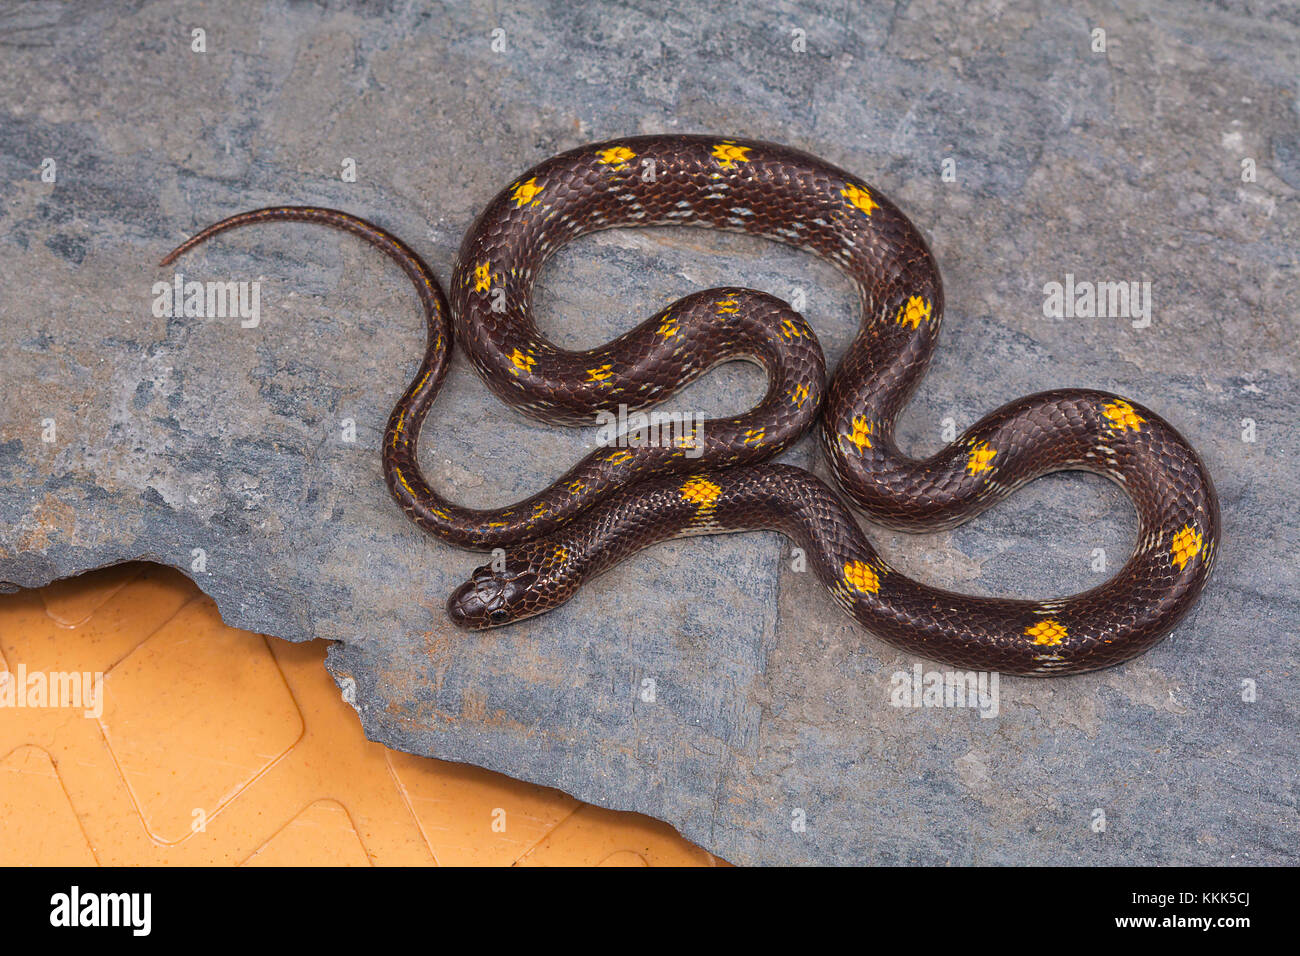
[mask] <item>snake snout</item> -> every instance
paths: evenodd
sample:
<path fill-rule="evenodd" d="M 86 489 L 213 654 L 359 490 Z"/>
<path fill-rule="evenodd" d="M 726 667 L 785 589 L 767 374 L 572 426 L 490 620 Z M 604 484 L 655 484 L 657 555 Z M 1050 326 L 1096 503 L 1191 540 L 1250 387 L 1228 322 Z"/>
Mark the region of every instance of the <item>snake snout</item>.
<path fill-rule="evenodd" d="M 507 622 L 508 615 L 504 608 L 504 582 L 494 574 L 488 565 L 475 570 L 470 579 L 458 587 L 448 599 L 447 608 L 448 615 L 457 626 L 473 630 L 480 629 Z"/>
<path fill-rule="evenodd" d="M 457 588 L 448 599 L 447 612 L 453 622 L 464 629 L 477 630 L 505 625 L 545 610 L 532 597 L 537 581 L 537 573 L 527 561 L 510 561 L 504 570 L 499 570 L 490 565 L 481 566 L 474 571 L 470 579 Z"/>

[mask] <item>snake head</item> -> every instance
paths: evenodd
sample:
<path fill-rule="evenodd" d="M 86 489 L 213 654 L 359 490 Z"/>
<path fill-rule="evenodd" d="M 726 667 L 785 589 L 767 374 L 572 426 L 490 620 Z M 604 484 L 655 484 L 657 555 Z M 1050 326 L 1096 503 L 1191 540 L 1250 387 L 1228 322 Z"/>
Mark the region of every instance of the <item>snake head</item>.
<path fill-rule="evenodd" d="M 474 570 L 470 579 L 455 590 L 447 602 L 447 612 L 454 624 L 469 630 L 478 630 L 505 625 L 547 610 L 545 606 L 537 607 L 535 587 L 538 573 L 527 563 L 506 557 L 504 569 L 496 569 L 491 565 L 484 565 Z"/>

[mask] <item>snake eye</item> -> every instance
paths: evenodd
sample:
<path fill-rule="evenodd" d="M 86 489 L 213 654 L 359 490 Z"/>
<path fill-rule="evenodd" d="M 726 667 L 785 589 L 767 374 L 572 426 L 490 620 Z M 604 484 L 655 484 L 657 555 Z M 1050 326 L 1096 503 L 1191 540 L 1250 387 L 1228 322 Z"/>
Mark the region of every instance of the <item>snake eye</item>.
<path fill-rule="evenodd" d="M 495 608 L 489 614 L 489 619 L 492 623 L 499 624 L 505 623 L 509 618 L 509 613 L 507 609 L 503 608 Z"/>

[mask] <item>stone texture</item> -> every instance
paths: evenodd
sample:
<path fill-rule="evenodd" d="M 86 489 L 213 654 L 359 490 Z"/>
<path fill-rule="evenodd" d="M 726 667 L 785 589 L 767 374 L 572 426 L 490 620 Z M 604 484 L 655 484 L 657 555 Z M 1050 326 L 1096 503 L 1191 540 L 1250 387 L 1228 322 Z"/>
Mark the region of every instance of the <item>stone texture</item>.
<path fill-rule="evenodd" d="M 1297 531 L 1295 509 L 1300 113 L 1295 68 L 1300 16 L 1288 3 L 1114 4 L 746 4 L 744 16 L 681 0 L 581 6 L 532 1 L 504 10 L 492 5 L 229 4 L 198 11 L 167 2 L 109 8 L 0 4 L 0 250 L 0 580 L 24 587 L 136 557 L 179 567 L 216 599 L 226 622 L 293 640 L 336 639 L 328 665 L 372 737 L 414 753 L 470 762 L 566 790 L 584 801 L 653 814 L 733 862 L 1038 863 L 1283 863 L 1297 856 Z M 441 612 L 446 593 L 481 560 L 422 535 L 386 497 L 376 448 L 385 419 L 423 344 L 407 282 L 377 254 L 348 237 L 297 225 L 226 236 L 178 264 L 192 279 L 262 280 L 261 326 L 151 315 L 157 258 L 194 229 L 232 212 L 278 202 L 333 205 L 379 221 L 413 244 L 444 278 L 475 212 L 517 172 L 563 148 L 614 136 L 676 129 L 787 141 L 857 172 L 898 201 L 930 237 L 944 274 L 949 309 L 939 354 L 900 428 L 904 447 L 932 452 L 949 417 L 959 430 L 1010 397 L 1061 384 L 1109 388 L 1156 408 L 1200 449 L 1219 485 L 1226 528 L 1218 572 L 1196 612 L 1164 645 L 1120 669 L 1059 681 L 1003 679 L 997 718 L 967 710 L 890 707 L 890 675 L 916 663 L 856 629 L 792 563 L 785 542 L 765 533 L 665 544 L 612 572 L 554 615 L 482 636 L 455 633 Z M 757 240 L 681 230 L 589 236 L 548 265 L 537 300 L 543 327 L 564 345 L 597 344 L 696 288 L 741 282 L 789 299 L 797 288 L 833 362 L 857 323 L 846 282 L 819 260 Z M 889 561 L 937 586 L 1041 598 L 1095 585 L 1094 548 L 1122 563 L 1136 523 L 1119 489 L 1097 478 L 1069 474 L 1041 480 L 961 530 L 932 536 L 876 535 Z M 459 362 L 424 434 L 427 472 L 469 504 L 513 501 L 560 475 L 592 436 L 538 425 L 504 409 Z M 1141 330 L 1120 319 L 1044 320 L 1042 288 L 1065 277 L 1152 282 L 1153 323 Z M 743 409 L 763 391 L 757 371 L 732 365 L 689 388 L 671 406 L 712 414 Z M 190 52 L 192 28 L 206 29 L 207 53 Z M 1107 53 L 1090 51 L 1094 28 L 1106 29 Z M 339 180 L 344 159 L 357 160 L 357 182 Z M 807 441 L 789 460 L 816 463 Z"/>

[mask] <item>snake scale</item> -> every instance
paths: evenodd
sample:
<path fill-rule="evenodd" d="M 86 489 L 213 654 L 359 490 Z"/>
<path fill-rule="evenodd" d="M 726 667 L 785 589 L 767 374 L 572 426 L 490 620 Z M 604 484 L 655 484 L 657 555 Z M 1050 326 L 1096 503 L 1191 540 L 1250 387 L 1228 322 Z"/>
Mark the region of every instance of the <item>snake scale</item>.
<path fill-rule="evenodd" d="M 504 559 L 478 569 L 450 598 L 447 611 L 457 624 L 474 629 L 514 622 L 561 605 L 583 583 L 647 546 L 673 537 L 761 529 L 783 532 L 797 543 L 833 599 L 868 631 L 905 650 L 954 666 L 1035 675 L 1076 673 L 1116 664 L 1143 652 L 1167 634 L 1195 602 L 1210 575 L 1220 536 L 1218 503 L 1209 475 L 1192 447 L 1154 411 L 1114 395 L 1083 389 L 1053 390 L 1017 399 L 991 413 L 938 453 L 921 461 L 904 455 L 894 442 L 894 422 L 926 370 L 939 333 L 944 298 L 936 262 L 917 229 L 886 197 L 857 177 L 798 150 L 763 142 L 720 137 L 668 135 L 629 138 L 581 147 L 548 159 L 516 179 L 491 202 L 463 240 L 451 280 L 450 309 L 433 274 L 416 253 L 384 230 L 343 212 L 315 207 L 276 207 L 235 215 L 195 235 L 163 260 L 164 265 L 220 231 L 269 220 L 314 222 L 351 232 L 385 251 L 415 283 L 428 324 L 426 351 L 418 372 L 394 409 L 383 438 L 383 469 L 392 495 L 415 524 L 454 544 L 475 549 L 505 548 Z M 801 316 L 774 296 L 738 288 L 711 289 L 685 297 L 607 345 L 584 351 L 562 350 L 539 333 L 531 313 L 533 282 L 546 257 L 572 238 L 609 227 L 697 225 L 756 234 L 813 252 L 840 267 L 861 296 L 862 326 L 829 383 L 817 338 Z M 418 434 L 448 369 L 454 335 L 489 388 L 512 407 L 549 422 L 590 426 L 598 413 L 652 406 L 720 362 L 747 359 L 765 368 L 770 386 L 760 403 L 746 415 L 698 423 L 666 442 L 597 449 L 546 490 L 506 508 L 464 509 L 428 485 L 417 461 Z M 1086 593 L 1048 602 L 959 595 L 918 583 L 888 565 L 865 537 L 844 498 L 884 526 L 911 531 L 945 529 L 971 518 L 1035 477 L 1069 468 L 1103 474 L 1120 484 L 1136 506 L 1140 527 L 1134 552 L 1118 574 Z M 766 462 L 818 421 L 821 443 L 840 494 L 807 470 Z"/>

